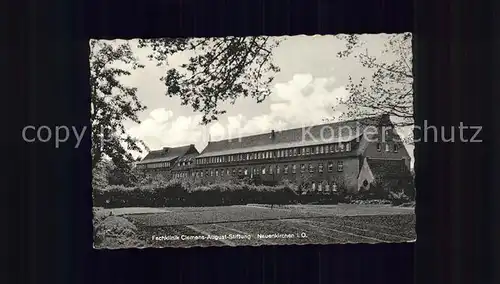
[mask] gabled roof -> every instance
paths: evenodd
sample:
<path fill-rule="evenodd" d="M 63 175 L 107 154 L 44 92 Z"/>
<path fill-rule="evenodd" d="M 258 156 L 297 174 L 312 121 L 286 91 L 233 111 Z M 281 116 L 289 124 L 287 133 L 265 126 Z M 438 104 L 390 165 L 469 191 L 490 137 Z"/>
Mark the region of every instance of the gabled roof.
<path fill-rule="evenodd" d="M 151 151 L 142 161 L 138 162 L 138 164 L 152 163 L 161 162 L 168 162 L 173 160 L 177 158 L 185 156 L 187 154 L 196 154 L 200 153 L 195 148 L 194 144 L 178 147 L 166 147 L 160 150 Z"/>
<path fill-rule="evenodd" d="M 375 178 L 383 179 L 390 178 L 408 178 L 412 176 L 410 171 L 406 165 L 404 160 L 390 159 L 373 159 L 367 158 L 367 162 L 370 169 L 372 173 Z"/>
<path fill-rule="evenodd" d="M 332 123 L 328 123 L 280 131 L 274 131 L 256 135 L 210 142 L 198 157 L 199 158 L 241 153 L 272 150 L 277 149 L 290 148 L 306 146 L 312 146 L 331 143 L 336 143 L 352 141 L 362 135 L 366 127 L 376 125 L 389 118 L 388 116 L 382 115 L 353 120 Z"/>

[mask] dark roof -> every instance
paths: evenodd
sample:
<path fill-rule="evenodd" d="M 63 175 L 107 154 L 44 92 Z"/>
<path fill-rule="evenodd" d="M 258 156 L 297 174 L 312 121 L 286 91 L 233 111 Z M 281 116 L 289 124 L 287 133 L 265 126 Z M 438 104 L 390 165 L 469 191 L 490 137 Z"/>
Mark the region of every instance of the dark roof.
<path fill-rule="evenodd" d="M 180 157 L 187 155 L 196 155 L 199 153 L 193 144 L 179 147 L 165 147 L 160 150 L 156 150 L 149 152 L 144 159 L 137 164 L 151 163 L 158 162 L 168 162 Z"/>
<path fill-rule="evenodd" d="M 387 121 L 388 116 L 382 115 L 380 116 L 375 116 L 359 119 L 332 123 L 328 123 L 280 131 L 273 131 L 261 134 L 231 139 L 209 142 L 207 146 L 198 157 L 209 157 L 223 155 L 279 149 L 335 143 L 352 141 L 362 135 L 367 126 L 377 125 L 383 121 Z"/>
<path fill-rule="evenodd" d="M 400 159 L 399 160 L 393 159 L 369 159 L 368 157 L 367 162 L 370 169 L 375 178 L 383 178 L 381 179 L 390 178 L 407 178 L 412 177 L 411 173 L 406 165 L 404 160 Z"/>

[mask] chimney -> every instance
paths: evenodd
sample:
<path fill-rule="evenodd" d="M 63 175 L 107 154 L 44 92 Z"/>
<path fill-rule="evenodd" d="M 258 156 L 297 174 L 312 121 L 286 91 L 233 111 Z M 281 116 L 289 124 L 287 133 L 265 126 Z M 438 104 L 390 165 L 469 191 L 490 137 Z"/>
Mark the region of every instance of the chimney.
<path fill-rule="evenodd" d="M 275 130 L 271 130 L 271 132 L 270 139 L 273 140 L 274 140 L 276 135 L 275 134 Z"/>

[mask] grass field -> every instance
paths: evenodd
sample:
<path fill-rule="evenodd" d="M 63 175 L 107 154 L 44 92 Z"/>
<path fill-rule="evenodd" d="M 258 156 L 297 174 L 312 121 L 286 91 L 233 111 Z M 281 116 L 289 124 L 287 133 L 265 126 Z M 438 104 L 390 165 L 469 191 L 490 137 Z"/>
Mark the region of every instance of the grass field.
<path fill-rule="evenodd" d="M 416 240 L 415 225 L 415 216 L 413 208 L 394 207 L 385 205 L 362 205 L 340 204 L 338 205 L 301 205 L 273 207 L 258 205 L 192 208 L 167 208 L 157 209 L 131 208 L 111 209 L 114 215 L 123 215 L 137 226 L 139 230 L 139 237 L 146 242 L 148 246 L 161 247 L 225 246 L 247 246 L 270 245 L 360 243 L 397 242 L 404 242 Z"/>

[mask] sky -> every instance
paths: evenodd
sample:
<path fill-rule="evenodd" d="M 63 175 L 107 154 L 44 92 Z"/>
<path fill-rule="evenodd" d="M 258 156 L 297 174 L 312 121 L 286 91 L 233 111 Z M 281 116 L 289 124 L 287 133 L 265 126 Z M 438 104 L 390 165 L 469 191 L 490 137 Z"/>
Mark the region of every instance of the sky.
<path fill-rule="evenodd" d="M 150 50 L 136 47 L 136 40 L 131 40 L 134 53 L 145 68 L 132 71 L 132 75 L 119 79 L 126 85 L 137 87 L 137 96 L 148 109 L 139 114 L 140 124 L 127 121 L 125 125 L 129 134 L 142 140 L 151 150 L 193 144 L 201 153 L 209 139 L 214 141 L 231 137 L 243 136 L 268 132 L 272 130 L 286 129 L 322 123 L 327 119 L 340 116 L 343 107 L 338 105 L 338 99 L 346 98 L 349 94 L 345 87 L 350 76 L 357 78 L 364 76 L 369 77 L 373 71 L 364 67 L 352 57 L 340 60 L 336 53 L 345 49 L 345 42 L 331 35 L 318 36 L 292 36 L 282 37 L 282 42 L 273 52 L 273 62 L 282 70 L 277 73 L 271 87 L 271 94 L 264 102 L 257 104 L 255 99 L 245 98 L 238 99 L 235 104 L 223 108 L 228 112 L 220 116 L 218 121 L 205 126 L 200 125 L 202 114 L 193 112 L 190 106 L 182 106 L 179 99 L 166 96 L 166 88 L 159 78 L 169 69 L 187 61 L 191 53 L 183 52 L 172 55 L 168 60 L 170 67 L 158 67 L 146 58 Z M 387 34 L 362 35 L 371 56 L 381 54 Z M 413 161 L 413 146 L 408 145 L 407 149 Z M 397 130 L 404 137 L 409 128 Z M 336 112 L 331 107 L 337 107 Z"/>

